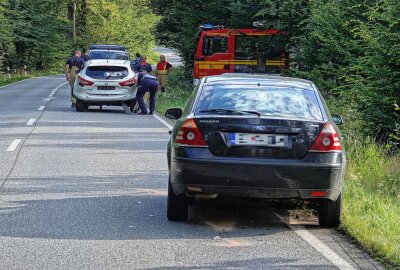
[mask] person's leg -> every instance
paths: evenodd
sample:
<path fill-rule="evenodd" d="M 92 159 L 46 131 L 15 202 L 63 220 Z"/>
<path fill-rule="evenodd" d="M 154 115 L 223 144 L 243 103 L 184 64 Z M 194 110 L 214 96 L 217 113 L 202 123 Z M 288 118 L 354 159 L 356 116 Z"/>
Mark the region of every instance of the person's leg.
<path fill-rule="evenodd" d="M 144 96 L 147 91 L 146 91 L 144 87 L 140 86 L 137 91 L 136 98 L 136 100 L 140 108 L 142 114 L 147 114 L 148 112 L 147 108 L 144 101 Z"/>
<path fill-rule="evenodd" d="M 159 80 L 160 84 L 161 92 L 164 93 L 166 92 L 166 88 L 167 84 L 168 76 L 167 74 L 162 74 L 160 75 L 159 76 Z"/>
<path fill-rule="evenodd" d="M 76 67 L 72 67 L 71 69 L 70 76 L 71 95 L 71 102 L 72 106 L 75 106 L 76 102 L 76 98 L 73 93 L 73 89 L 77 75 L 76 77 Z"/>
<path fill-rule="evenodd" d="M 158 88 L 158 84 L 154 84 L 154 85 L 150 90 L 150 104 L 149 108 L 150 110 L 150 114 L 154 114 L 155 109 L 156 105 L 156 96 Z"/>

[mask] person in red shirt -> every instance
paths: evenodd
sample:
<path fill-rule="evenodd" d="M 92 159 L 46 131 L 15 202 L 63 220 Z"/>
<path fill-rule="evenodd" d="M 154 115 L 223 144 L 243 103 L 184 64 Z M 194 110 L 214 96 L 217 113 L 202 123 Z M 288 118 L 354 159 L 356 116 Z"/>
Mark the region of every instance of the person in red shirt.
<path fill-rule="evenodd" d="M 167 62 L 165 57 L 164 55 L 160 55 L 160 62 L 158 62 L 156 70 L 156 74 L 158 79 L 160 83 L 161 92 L 165 93 L 168 82 L 168 75 L 172 68 L 172 65 L 168 62 Z"/>

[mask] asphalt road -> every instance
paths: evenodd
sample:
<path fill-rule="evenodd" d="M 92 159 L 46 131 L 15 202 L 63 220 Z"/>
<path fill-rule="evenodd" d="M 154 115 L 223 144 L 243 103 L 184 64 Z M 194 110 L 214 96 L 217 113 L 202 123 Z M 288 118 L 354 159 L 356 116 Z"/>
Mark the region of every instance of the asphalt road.
<path fill-rule="evenodd" d="M 284 207 L 277 205 L 223 202 L 197 203 L 191 207 L 189 221 L 185 223 L 168 222 L 166 218 L 166 200 L 167 180 L 166 145 L 169 138 L 168 128 L 154 116 L 126 115 L 120 107 L 105 107 L 102 111 L 95 107 L 84 113 L 79 113 L 70 107 L 68 86 L 59 86 L 65 81 L 61 75 L 23 81 L 0 89 L 0 269 L 277 269 L 381 269 L 380 265 L 338 231 L 320 228 L 314 225 L 293 225 L 299 221 L 289 217 Z"/>
<path fill-rule="evenodd" d="M 182 62 L 180 57 L 176 51 L 172 49 L 167 48 L 158 46 L 159 47 L 155 47 L 153 50 L 160 54 L 165 56 L 168 62 L 174 67 L 182 65 Z"/>

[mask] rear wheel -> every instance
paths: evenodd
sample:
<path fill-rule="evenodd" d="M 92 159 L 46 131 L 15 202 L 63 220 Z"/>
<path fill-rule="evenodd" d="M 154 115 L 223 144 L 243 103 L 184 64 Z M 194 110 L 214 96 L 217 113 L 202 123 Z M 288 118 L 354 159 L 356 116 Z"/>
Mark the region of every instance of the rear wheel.
<path fill-rule="evenodd" d="M 188 198 L 184 195 L 176 195 L 174 192 L 170 181 L 168 181 L 168 189 L 167 210 L 167 218 L 171 221 L 186 221 L 188 217 L 188 208 L 189 202 Z"/>
<path fill-rule="evenodd" d="M 323 227 L 338 227 L 339 223 L 340 223 L 340 219 L 342 204 L 342 196 L 341 193 L 336 201 L 325 200 L 327 201 L 321 201 L 318 208 L 319 221 L 319 225 Z"/>
<path fill-rule="evenodd" d="M 76 111 L 81 112 L 85 111 L 85 105 L 83 101 L 81 100 L 76 100 Z"/>

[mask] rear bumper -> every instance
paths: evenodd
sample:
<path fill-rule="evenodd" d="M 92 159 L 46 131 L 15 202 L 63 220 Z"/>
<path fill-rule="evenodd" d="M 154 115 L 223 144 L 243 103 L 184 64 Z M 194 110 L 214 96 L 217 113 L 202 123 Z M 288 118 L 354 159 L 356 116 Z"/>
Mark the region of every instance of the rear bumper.
<path fill-rule="evenodd" d="M 86 92 L 83 88 L 80 87 L 75 84 L 73 92 L 76 98 L 85 102 L 89 104 L 101 104 L 108 105 L 121 104 L 122 102 L 126 102 L 134 100 L 136 97 L 136 88 L 132 90 L 131 90 L 124 94 L 99 94 L 95 92 L 94 93 L 90 93 Z"/>
<path fill-rule="evenodd" d="M 171 163 L 171 182 L 175 193 L 180 194 L 186 193 L 190 195 L 198 193 L 203 194 L 216 194 L 229 196 L 280 199 L 325 199 L 336 200 L 342 189 L 344 170 L 342 163 L 334 162 L 311 162 L 316 158 L 313 152 L 314 157 L 309 157 L 299 161 L 238 158 L 205 158 L 205 153 L 202 158 L 184 157 L 174 157 Z M 310 194 L 314 191 L 323 191 L 327 192 L 326 196 L 316 198 Z M 342 160 L 341 154 L 335 153 L 330 153 L 327 155 L 340 155 L 340 157 L 329 157 L 325 161 L 335 161 Z M 193 151 L 206 153 L 209 149 L 198 149 Z M 319 158 L 319 161 L 324 161 L 323 159 Z"/>

